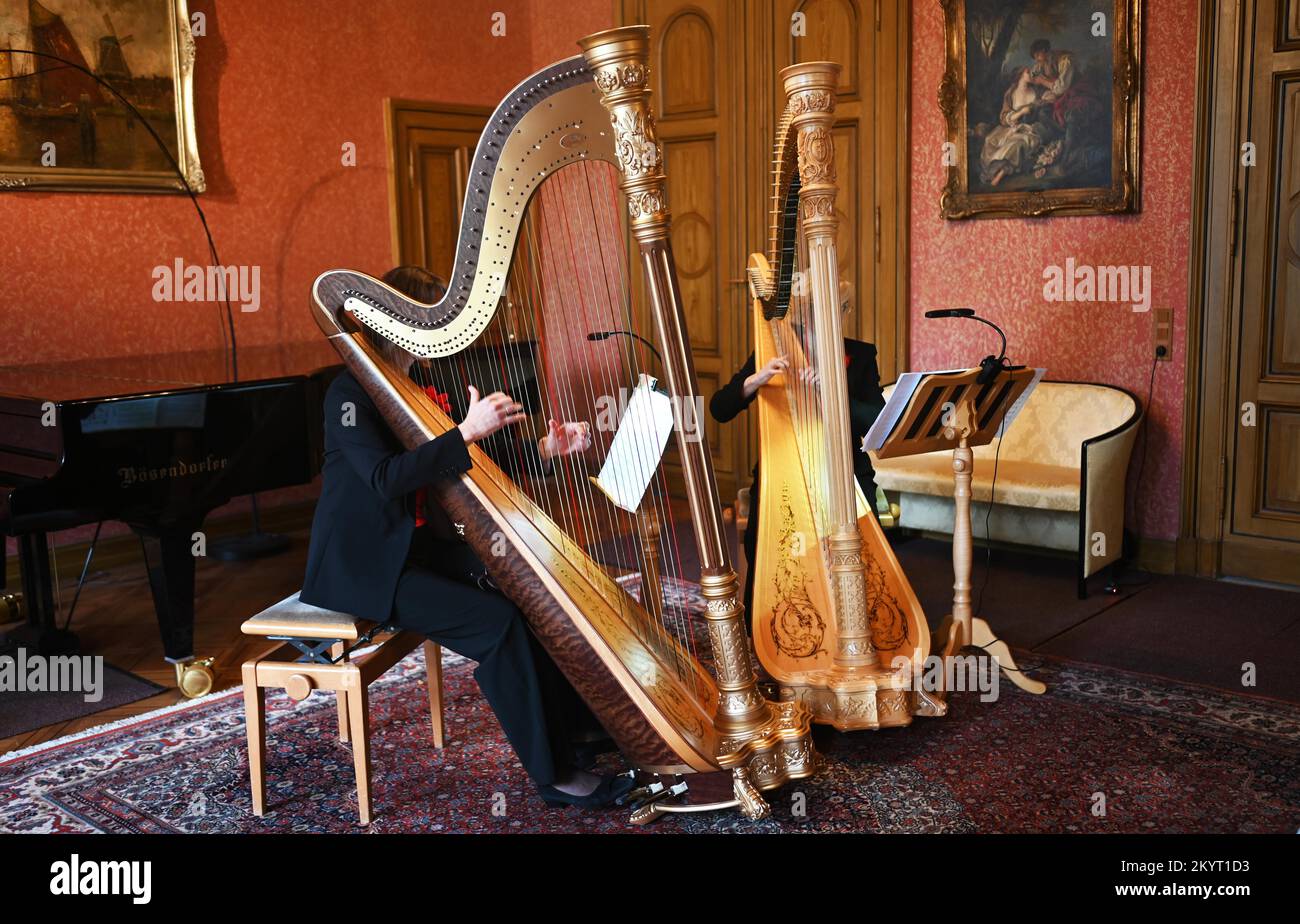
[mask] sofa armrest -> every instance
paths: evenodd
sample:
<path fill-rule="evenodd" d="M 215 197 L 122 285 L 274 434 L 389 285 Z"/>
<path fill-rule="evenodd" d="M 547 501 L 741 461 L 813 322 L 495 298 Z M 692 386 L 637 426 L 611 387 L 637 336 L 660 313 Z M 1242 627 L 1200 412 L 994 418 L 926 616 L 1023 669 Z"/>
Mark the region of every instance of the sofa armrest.
<path fill-rule="evenodd" d="M 1127 471 L 1143 412 L 1134 399 L 1132 413 L 1124 423 L 1105 433 L 1084 441 L 1081 446 L 1080 543 L 1080 582 L 1120 557 L 1123 549 Z M 1095 536 L 1100 533 L 1104 538 L 1104 553 L 1094 555 Z"/>

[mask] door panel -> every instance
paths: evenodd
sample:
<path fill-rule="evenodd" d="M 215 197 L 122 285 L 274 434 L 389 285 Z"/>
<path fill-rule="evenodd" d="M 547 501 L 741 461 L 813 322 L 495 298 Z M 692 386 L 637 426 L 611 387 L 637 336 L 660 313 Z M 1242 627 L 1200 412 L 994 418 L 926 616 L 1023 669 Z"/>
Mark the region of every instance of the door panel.
<path fill-rule="evenodd" d="M 1230 535 L 1225 536 L 1224 571 L 1250 577 L 1297 580 L 1300 573 L 1300 152 L 1297 148 L 1297 128 L 1300 124 L 1300 46 L 1277 41 L 1295 32 L 1294 3 L 1264 0 L 1256 5 L 1253 85 L 1249 87 L 1249 140 L 1256 142 L 1258 165 L 1243 169 L 1245 213 L 1242 288 L 1240 314 L 1236 408 L 1256 407 L 1253 427 L 1244 411 L 1239 414 L 1231 490 Z"/>
<path fill-rule="evenodd" d="M 674 224 L 673 240 L 701 389 L 705 400 L 740 367 L 751 350 L 752 332 L 744 270 L 750 252 L 766 250 L 773 132 L 785 100 L 776 76 L 780 67 L 803 60 L 834 60 L 842 64 L 835 140 L 840 190 L 838 201 L 840 275 L 854 285 L 855 309 L 846 322 L 846 334 L 876 343 L 885 382 L 907 368 L 907 301 L 906 264 L 907 52 L 894 47 L 910 26 L 909 4 L 894 0 L 623 0 L 619 8 L 621 24 L 646 23 L 652 28 L 655 101 L 667 169 Z M 757 426 L 744 415 L 708 434 L 724 503 L 749 481 Z M 805 37 L 791 36 L 791 16 L 804 13 Z"/>
<path fill-rule="evenodd" d="M 387 116 L 391 155 L 390 176 L 395 254 L 399 263 L 420 265 L 446 279 L 453 263 L 466 180 L 466 167 L 491 110 L 487 108 L 390 99 Z"/>
<path fill-rule="evenodd" d="M 673 225 L 672 238 L 685 317 L 703 404 L 746 358 L 747 345 L 734 336 L 733 319 L 739 290 L 731 281 L 743 272 L 737 217 L 742 213 L 737 180 L 739 125 L 743 117 L 736 105 L 739 89 L 734 64 L 744 56 L 737 48 L 733 1 L 714 0 L 686 3 L 676 0 L 648 0 L 623 3 L 622 23 L 645 23 L 651 26 L 652 86 L 665 165 Z M 748 458 L 744 441 L 721 437 L 705 410 L 706 430 L 722 500 L 727 503 L 747 476 Z"/>
<path fill-rule="evenodd" d="M 906 185 L 906 161 L 899 156 L 900 137 L 906 146 L 906 125 L 901 113 L 896 34 L 883 32 L 883 17 L 907 16 L 907 5 L 880 0 L 782 0 L 774 5 L 775 70 L 802 61 L 827 60 L 842 64 L 836 112 L 837 209 L 842 219 L 837 241 L 841 277 L 854 285 L 853 308 L 845 320 L 845 334 L 876 344 L 883 381 L 891 381 L 908 368 L 906 350 L 906 265 L 900 272 L 892 251 L 907 220 L 906 199 L 900 194 Z M 804 13 L 804 36 L 791 35 L 792 16 Z"/>

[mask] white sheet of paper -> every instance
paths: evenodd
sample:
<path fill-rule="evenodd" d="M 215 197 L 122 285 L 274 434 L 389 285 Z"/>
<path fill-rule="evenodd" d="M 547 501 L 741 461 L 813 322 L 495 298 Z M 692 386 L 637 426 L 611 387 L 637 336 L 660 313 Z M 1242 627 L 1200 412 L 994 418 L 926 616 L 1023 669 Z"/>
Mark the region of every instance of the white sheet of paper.
<path fill-rule="evenodd" d="M 1012 424 L 1045 374 L 1046 368 L 1035 368 L 1033 379 L 1005 415 L 1004 421 L 999 430 L 999 434 L 1005 434 Z"/>
<path fill-rule="evenodd" d="M 629 512 L 636 512 L 659 465 L 674 423 L 672 404 L 670 397 L 655 389 L 656 379 L 642 373 L 625 409 L 599 475 L 593 479 L 614 504 Z"/>

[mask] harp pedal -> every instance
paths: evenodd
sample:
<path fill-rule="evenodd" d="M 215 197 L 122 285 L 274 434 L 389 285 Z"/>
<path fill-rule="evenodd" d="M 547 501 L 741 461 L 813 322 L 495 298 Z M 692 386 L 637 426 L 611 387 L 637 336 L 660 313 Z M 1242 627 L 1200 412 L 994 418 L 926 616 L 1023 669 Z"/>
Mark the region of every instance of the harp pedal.
<path fill-rule="evenodd" d="M 655 821 L 664 814 L 674 811 L 681 811 L 683 807 L 666 804 L 668 800 L 685 795 L 689 787 L 684 780 L 669 786 L 661 782 L 656 782 L 632 791 L 626 798 L 633 810 L 629 820 L 632 824 L 643 825 Z"/>

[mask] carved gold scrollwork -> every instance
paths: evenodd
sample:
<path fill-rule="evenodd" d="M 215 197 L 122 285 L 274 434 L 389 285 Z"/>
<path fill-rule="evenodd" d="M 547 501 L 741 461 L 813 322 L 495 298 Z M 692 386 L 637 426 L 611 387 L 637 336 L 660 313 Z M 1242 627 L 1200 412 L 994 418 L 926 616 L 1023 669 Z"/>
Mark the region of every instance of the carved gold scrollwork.
<path fill-rule="evenodd" d="M 834 150 L 833 138 L 829 129 L 825 125 L 817 124 L 800 131 L 798 137 L 799 168 L 802 182 L 805 187 L 815 184 L 834 184 L 836 180 L 836 171 L 833 154 Z"/>
<path fill-rule="evenodd" d="M 800 205 L 802 212 L 802 219 L 806 221 L 816 219 L 825 219 L 835 216 L 834 196 L 826 195 L 811 195 L 801 197 Z"/>
<path fill-rule="evenodd" d="M 638 90 L 645 86 L 648 78 L 648 68 L 640 63 L 633 63 L 620 66 L 609 67 L 601 70 L 595 75 L 595 81 L 599 89 L 607 94 L 619 89 Z"/>
<path fill-rule="evenodd" d="M 625 176 L 634 179 L 655 172 L 660 166 L 661 158 L 653 121 L 647 114 L 632 108 L 619 108 L 610 118 L 616 134 L 616 151 Z"/>
<path fill-rule="evenodd" d="M 812 90 L 798 93 L 790 100 L 790 107 L 792 115 L 797 116 L 809 112 L 824 112 L 833 111 L 835 104 L 835 97 L 832 92 L 823 90 Z"/>
<path fill-rule="evenodd" d="M 662 191 L 657 189 L 628 196 L 628 207 L 630 217 L 635 220 L 652 218 L 663 213 L 665 206 Z"/>
<path fill-rule="evenodd" d="M 752 820 L 758 820 L 771 815 L 771 808 L 761 796 L 750 780 L 748 768 L 736 767 L 733 771 L 733 790 L 739 804 L 740 811 L 748 818 Z"/>

